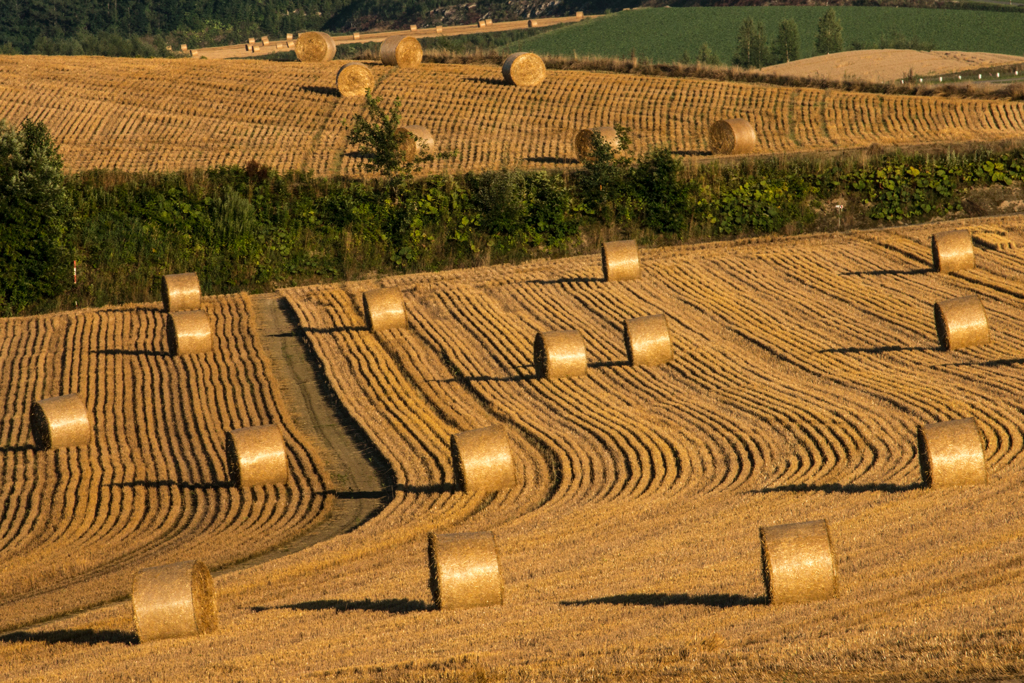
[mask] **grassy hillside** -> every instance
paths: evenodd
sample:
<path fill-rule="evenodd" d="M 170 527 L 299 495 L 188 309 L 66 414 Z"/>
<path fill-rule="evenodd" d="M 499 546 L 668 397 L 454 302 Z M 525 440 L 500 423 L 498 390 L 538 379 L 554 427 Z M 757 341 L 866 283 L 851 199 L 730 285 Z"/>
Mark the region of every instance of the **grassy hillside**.
<path fill-rule="evenodd" d="M 777 7 L 710 7 L 645 9 L 619 13 L 596 20 L 570 25 L 514 44 L 509 48 L 546 54 L 581 55 L 646 58 L 658 62 L 672 62 L 695 58 L 702 43 L 707 42 L 721 60 L 731 62 L 740 25 L 747 16 L 764 23 L 770 42 L 783 20 L 793 18 L 800 28 L 801 57 L 813 56 L 818 19 L 830 8 L 824 7 Z M 865 47 L 876 47 L 884 35 L 898 33 L 932 45 L 934 49 L 1024 54 L 1024 14 L 969 10 L 948 10 L 881 7 L 835 7 L 843 29 L 844 45 L 848 48 L 856 42 Z"/>

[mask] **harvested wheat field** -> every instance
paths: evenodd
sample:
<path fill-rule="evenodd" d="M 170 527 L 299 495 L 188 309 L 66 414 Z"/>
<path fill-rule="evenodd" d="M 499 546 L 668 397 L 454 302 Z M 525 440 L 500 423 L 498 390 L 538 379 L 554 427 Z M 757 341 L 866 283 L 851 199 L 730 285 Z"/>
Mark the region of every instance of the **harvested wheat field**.
<path fill-rule="evenodd" d="M 1024 492 L 1022 266 L 1020 252 L 976 247 L 976 268 L 952 274 L 931 271 L 931 232 L 984 224 L 973 220 L 909 228 L 640 251 L 641 279 L 604 282 L 598 256 L 284 290 L 334 390 L 394 470 L 394 498 L 380 514 L 353 532 L 267 563 L 216 577 L 221 629 L 202 638 L 134 645 L 130 606 L 118 603 L 0 639 L 0 674 L 34 680 L 543 680 L 999 680 L 1021 672 Z M 759 527 L 827 519 L 838 573 L 837 596 L 817 603 L 768 605 L 761 575 Z M 461 611 L 435 610 L 428 585 L 427 534 L 494 531 L 504 585 L 504 605 Z M 922 488 L 916 445 L 917 426 L 973 416 L 981 426 L 988 484 L 961 488 Z M 457 491 L 449 450 L 450 435 L 496 423 L 507 425 L 519 483 L 495 494 Z M 931 308 L 936 301 L 973 294 L 982 298 L 993 334 L 989 344 L 953 353 L 939 350 Z M 579 329 L 591 364 L 585 377 L 539 381 L 533 374 L 532 342 L 537 331 Z M 667 365 L 631 367 L 623 349 L 622 320 L 665 313 L 675 352 Z M 410 327 L 371 333 L 362 321 L 362 292 L 382 286 L 401 289 Z M 986 231 L 1019 239 L 1020 218 L 985 220 Z"/>
<path fill-rule="evenodd" d="M 0 525 L 0 632 L 128 595 L 132 573 L 146 566 L 201 556 L 210 566 L 223 567 L 274 548 L 325 517 L 334 499 L 322 495 L 328 486 L 320 459 L 279 406 L 278 390 L 251 329 L 252 305 L 245 295 L 203 298 L 215 334 L 212 352 L 177 358 L 169 355 L 166 334 L 167 317 L 158 303 L 68 312 L 45 316 L 0 319 Z M 225 434 L 228 430 L 268 423 L 281 424 L 287 445 L 291 477 L 285 485 L 239 490 L 229 484 Z M 32 400 L 78 392 L 95 424 L 87 446 L 36 451 L 27 420 Z"/>
<path fill-rule="evenodd" d="M 819 78 L 835 80 L 860 80 L 874 82 L 889 82 L 904 79 L 910 74 L 917 76 L 935 76 L 973 69 L 985 69 L 1006 65 L 1019 65 L 1024 63 L 1024 57 L 1017 55 L 955 51 L 929 51 L 894 49 L 867 49 L 816 56 L 764 67 L 760 71 L 781 76 Z"/>
<path fill-rule="evenodd" d="M 426 126 L 436 137 L 438 152 L 458 151 L 457 158 L 433 161 L 423 172 L 493 169 L 511 161 L 528 168 L 561 168 L 576 161 L 574 138 L 580 130 L 619 124 L 630 127 L 638 153 L 659 145 L 684 154 L 708 151 L 710 124 L 721 119 L 746 119 L 755 127 L 758 154 L 860 148 L 868 146 L 1017 139 L 1024 125 L 1024 102 L 965 100 L 911 96 L 894 96 L 694 79 L 551 70 L 540 85 L 524 89 L 504 84 L 500 67 L 429 64 L 409 70 L 370 64 L 376 91 L 386 101 L 402 99 L 402 123 Z M 69 172 L 100 168 L 137 172 L 169 172 L 259 161 L 280 171 L 300 170 L 319 175 L 358 173 L 360 158 L 345 142 L 350 119 L 366 106 L 360 99 L 339 97 L 335 81 L 341 63 L 117 59 L 94 57 L 1 56 L 0 61 L 0 117 L 15 125 L 26 119 L 44 121 L 53 134 Z"/>

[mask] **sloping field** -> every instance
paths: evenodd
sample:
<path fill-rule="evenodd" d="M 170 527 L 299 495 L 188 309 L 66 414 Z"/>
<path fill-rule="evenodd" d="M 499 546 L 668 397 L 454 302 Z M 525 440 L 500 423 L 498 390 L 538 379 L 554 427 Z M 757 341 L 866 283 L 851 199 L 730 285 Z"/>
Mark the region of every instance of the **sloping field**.
<path fill-rule="evenodd" d="M 281 411 L 277 388 L 253 336 L 251 303 L 245 295 L 206 298 L 204 306 L 213 320 L 215 341 L 212 353 L 174 358 L 167 353 L 166 317 L 158 303 L 70 312 L 38 317 L 0 319 L 0 403 L 4 408 L 0 429 L 0 631 L 129 594 L 132 573 L 147 566 L 198 556 L 223 567 L 276 546 L 322 517 L 330 505 L 320 459 L 312 452 Z M 230 487 L 225 454 L 225 431 L 271 422 L 283 426 L 292 474 L 288 485 L 242 490 Z M 43 451 L 34 450 L 27 420 L 32 400 L 68 393 L 80 393 L 95 421 L 95 438 L 90 446 Z"/>
<path fill-rule="evenodd" d="M 456 159 L 432 162 L 425 171 L 491 169 L 508 162 L 528 168 L 557 167 L 576 158 L 571 140 L 580 128 L 619 123 L 632 129 L 639 153 L 661 144 L 679 153 L 706 151 L 710 124 L 720 118 L 750 119 L 760 135 L 759 152 L 770 153 L 867 147 L 872 144 L 907 144 L 1015 138 L 1024 127 L 1024 103 L 880 95 L 703 80 L 582 72 L 550 71 L 544 83 L 528 90 L 502 85 L 499 67 L 431 65 L 405 70 L 377 65 L 371 67 L 385 101 L 401 98 L 404 123 L 423 124 L 433 131 L 440 152 L 457 151 Z M 45 122 L 52 131 L 70 173 L 95 168 L 162 172 L 257 161 L 280 170 L 305 170 L 318 175 L 356 173 L 359 159 L 345 141 L 350 120 L 366 103 L 339 98 L 334 88 L 338 63 L 320 64 L 182 60 L 133 60 L 90 57 L 0 57 L 0 117 L 16 125 L 26 118 Z"/>
<path fill-rule="evenodd" d="M 363 327 L 359 293 L 380 283 L 362 282 L 285 290 L 335 391 L 396 471 L 396 499 L 378 516 L 355 531 L 285 558 L 217 578 L 222 630 L 200 639 L 131 646 L 131 607 L 115 605 L 0 639 L 0 672 L 33 680 L 159 680 L 173 676 L 232 681 L 279 680 L 994 680 L 1022 671 L 1024 471 L 1022 264 L 1019 252 L 978 249 L 976 269 L 955 276 L 930 272 L 929 234 L 950 224 L 923 227 L 644 251 L 642 280 L 604 283 L 596 256 L 385 279 L 403 290 L 412 328 L 373 335 Z M 803 605 L 767 606 L 760 574 L 759 526 L 824 518 L 832 525 L 841 592 L 831 600 Z M 505 606 L 441 613 L 428 607 L 426 531 L 493 529 L 497 535 L 506 587 Z M 961 417 L 976 417 L 984 435 L 989 484 L 961 489 L 921 489 L 914 434 L 918 425 Z M 505 493 L 467 496 L 454 490 L 447 444 L 450 434 L 496 422 L 508 424 L 521 484 Z M 931 303 L 972 292 L 983 298 L 993 335 L 989 345 L 950 354 L 937 349 Z M 586 378 L 538 380 L 532 375 L 532 339 L 537 330 L 579 328 L 587 343 L 590 365 Z M 634 369 L 626 364 L 620 329 L 623 319 L 662 312 L 669 317 L 676 358 L 666 366 Z"/>
<path fill-rule="evenodd" d="M 917 76 L 935 76 L 973 69 L 987 69 L 1004 65 L 1020 65 L 1024 60 L 1022 56 L 974 52 L 940 51 L 927 51 L 899 49 L 878 49 L 874 50 L 857 50 L 816 56 L 764 67 L 760 71 L 773 75 L 841 80 L 849 79 L 882 82 L 904 79 L 910 74 Z M 1004 68 L 1002 75 L 1014 76 L 1015 67 L 1011 66 L 1008 73 Z"/>

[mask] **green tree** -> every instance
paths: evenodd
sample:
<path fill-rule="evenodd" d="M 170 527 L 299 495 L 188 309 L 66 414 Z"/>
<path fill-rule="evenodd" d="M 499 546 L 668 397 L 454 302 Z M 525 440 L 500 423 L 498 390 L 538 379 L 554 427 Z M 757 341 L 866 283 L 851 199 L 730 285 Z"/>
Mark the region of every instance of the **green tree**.
<path fill-rule="evenodd" d="M 772 54 L 773 60 L 777 63 L 788 62 L 795 59 L 799 59 L 799 29 L 797 23 L 792 19 L 787 19 L 782 21 L 772 45 Z"/>
<path fill-rule="evenodd" d="M 700 47 L 697 57 L 697 62 L 709 65 L 717 65 L 721 63 L 719 59 L 711 47 L 705 42 Z"/>
<path fill-rule="evenodd" d="M 366 96 L 366 112 L 355 116 L 348 137 L 349 142 L 356 145 L 363 156 L 363 166 L 372 171 L 379 172 L 389 179 L 406 178 L 411 177 L 412 171 L 424 162 L 433 158 L 417 150 L 412 156 L 408 152 L 408 146 L 411 135 L 406 131 L 400 130 L 401 118 L 401 101 L 396 97 L 388 108 L 367 89 Z"/>
<path fill-rule="evenodd" d="M 841 26 L 834 8 L 830 8 L 821 18 L 818 23 L 818 32 L 815 45 L 818 54 L 828 54 L 841 52 L 843 48 L 843 39 Z"/>
<path fill-rule="evenodd" d="M 72 255 L 67 243 L 67 233 L 73 213 L 62 171 L 62 161 L 45 125 L 25 120 L 18 131 L 9 126 L 5 120 L 0 120 L 0 315 L 17 315 L 29 305 L 59 295 L 71 282 Z"/>
<path fill-rule="evenodd" d="M 765 28 L 763 22 L 756 22 L 748 16 L 743 22 L 739 30 L 737 41 L 737 48 L 733 58 L 733 63 L 746 68 L 759 68 L 767 64 L 769 54 Z"/>

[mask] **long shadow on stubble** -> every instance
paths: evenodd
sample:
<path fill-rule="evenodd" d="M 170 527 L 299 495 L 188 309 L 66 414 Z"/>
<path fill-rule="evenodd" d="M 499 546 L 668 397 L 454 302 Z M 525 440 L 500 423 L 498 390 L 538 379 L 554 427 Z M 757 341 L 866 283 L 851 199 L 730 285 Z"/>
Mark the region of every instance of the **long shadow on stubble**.
<path fill-rule="evenodd" d="M 819 353 L 834 353 L 843 354 L 862 353 L 877 354 L 889 352 L 908 351 L 928 351 L 943 350 L 940 346 L 881 346 L 877 347 L 851 347 L 835 349 L 823 349 Z"/>
<path fill-rule="evenodd" d="M 919 483 L 902 485 L 896 484 L 878 483 L 880 484 L 797 484 L 772 487 L 746 492 L 750 494 L 772 493 L 779 492 L 811 492 L 844 493 L 885 492 L 892 493 L 909 491 L 923 488 L 923 484 Z"/>
<path fill-rule="evenodd" d="M 342 612 L 361 610 L 401 614 L 422 611 L 429 611 L 435 609 L 432 604 L 419 600 L 397 599 L 389 600 L 362 600 L 358 601 L 338 600 L 329 600 L 313 601 L 288 605 L 272 606 L 268 607 L 260 606 L 252 607 L 250 611 L 257 612 L 280 609 L 306 610 L 310 611 L 331 610 Z"/>
<path fill-rule="evenodd" d="M 847 271 L 840 273 L 843 275 L 876 275 L 880 276 L 891 275 L 908 275 L 925 274 L 933 272 L 933 270 L 928 268 L 919 268 L 921 269 L 898 270 L 894 269 L 890 270 L 878 270 L 856 271 Z"/>
<path fill-rule="evenodd" d="M 701 595 L 650 593 L 626 594 L 574 601 L 563 601 L 559 604 L 566 606 L 581 606 L 595 604 L 631 605 L 642 606 L 667 606 L 684 605 L 714 607 L 722 608 L 743 606 L 762 605 L 767 604 L 764 596 L 755 597 L 733 594 L 709 594 Z"/>
<path fill-rule="evenodd" d="M 69 630 L 34 632 L 19 631 L 0 636 L 0 642 L 16 643 L 33 642 L 40 642 L 50 644 L 68 643 L 73 644 L 97 644 L 106 643 L 134 645 L 139 643 L 137 635 L 129 632 L 114 630 L 73 629 Z"/>

